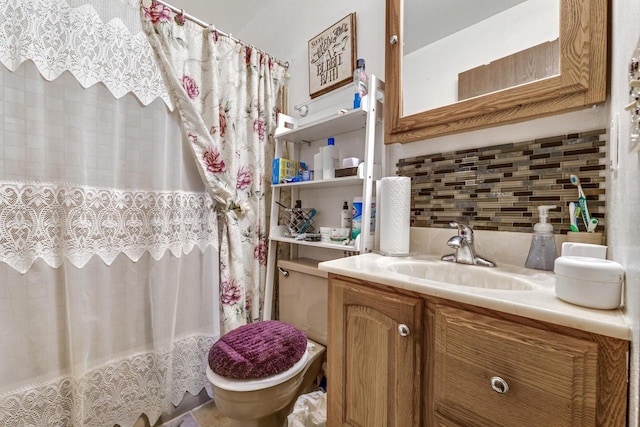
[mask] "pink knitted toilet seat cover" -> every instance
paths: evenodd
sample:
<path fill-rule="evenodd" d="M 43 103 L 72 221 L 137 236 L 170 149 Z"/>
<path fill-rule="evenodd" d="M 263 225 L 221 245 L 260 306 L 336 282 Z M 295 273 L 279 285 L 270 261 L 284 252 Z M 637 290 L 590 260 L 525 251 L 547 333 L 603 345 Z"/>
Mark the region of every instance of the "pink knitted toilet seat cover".
<path fill-rule="evenodd" d="M 305 333 L 286 323 L 279 321 L 271 320 L 248 324 L 240 327 L 224 335 L 211 347 L 208 357 L 208 363 L 213 372 L 221 376 L 239 379 L 253 379 L 262 378 L 280 373 L 289 369 L 304 355 L 307 345 L 307 338 Z"/>

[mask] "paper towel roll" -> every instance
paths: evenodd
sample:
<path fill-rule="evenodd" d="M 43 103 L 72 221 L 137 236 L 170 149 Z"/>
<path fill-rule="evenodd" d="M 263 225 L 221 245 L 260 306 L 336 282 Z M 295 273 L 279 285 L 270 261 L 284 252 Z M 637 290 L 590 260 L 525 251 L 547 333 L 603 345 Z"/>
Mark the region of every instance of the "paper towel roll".
<path fill-rule="evenodd" d="M 380 244 L 380 252 L 386 255 L 400 256 L 409 254 L 410 226 L 411 182 L 410 177 L 385 177 L 380 180 L 380 186 L 377 210 L 379 214 Z"/>

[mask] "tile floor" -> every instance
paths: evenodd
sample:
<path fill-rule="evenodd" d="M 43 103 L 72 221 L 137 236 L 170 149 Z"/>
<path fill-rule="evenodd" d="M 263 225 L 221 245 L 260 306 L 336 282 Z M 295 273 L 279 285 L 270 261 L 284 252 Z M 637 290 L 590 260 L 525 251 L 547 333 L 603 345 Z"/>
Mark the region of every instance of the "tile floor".
<path fill-rule="evenodd" d="M 230 426 L 230 420 L 219 412 L 212 401 L 200 406 L 162 425 L 161 427 L 226 427 Z"/>

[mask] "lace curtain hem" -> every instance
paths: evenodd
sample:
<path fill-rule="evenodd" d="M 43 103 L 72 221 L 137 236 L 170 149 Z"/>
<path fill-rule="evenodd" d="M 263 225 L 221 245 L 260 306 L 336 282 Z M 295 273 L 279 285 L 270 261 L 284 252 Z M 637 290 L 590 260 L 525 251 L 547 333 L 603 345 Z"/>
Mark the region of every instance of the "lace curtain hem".
<path fill-rule="evenodd" d="M 21 273 L 27 272 L 37 258 L 41 258 L 50 266 L 57 269 L 65 258 L 78 268 L 83 267 L 96 254 L 109 266 L 121 252 L 136 262 L 147 250 L 155 260 L 159 260 L 168 249 L 176 257 L 190 253 L 195 245 L 203 252 L 208 245 L 217 245 L 218 238 L 216 213 L 212 208 L 214 202 L 209 194 L 179 191 L 163 192 L 106 189 L 57 183 L 21 183 L 0 181 L 0 260 Z"/>
<path fill-rule="evenodd" d="M 115 423 L 124 426 L 132 426 L 141 414 L 145 412 L 152 426 L 162 414 L 162 408 L 169 409 L 170 404 L 176 406 L 182 401 L 185 391 L 196 396 L 204 387 L 212 397 L 212 391 L 205 374 L 208 352 L 214 341 L 213 337 L 194 335 L 175 340 L 173 348 L 146 352 L 141 352 L 107 362 L 88 371 L 81 378 L 75 378 L 71 375 L 65 375 L 43 383 L 34 384 L 0 396 L 0 426 L 99 426 L 112 427 Z"/>
<path fill-rule="evenodd" d="M 73 9 L 65 0 L 0 0 L 0 14 L 3 18 L 0 22 L 0 62 L 11 71 L 15 71 L 25 60 L 33 60 L 43 78 L 49 81 L 56 79 L 65 71 L 69 71 L 85 89 L 101 81 L 117 99 L 131 91 L 145 106 L 160 97 L 172 111 L 173 103 L 168 93 L 147 37 L 142 31 L 133 34 L 121 20 L 116 18 L 104 24 L 94 8 L 89 3 Z M 131 8 L 138 14 L 139 10 Z"/>

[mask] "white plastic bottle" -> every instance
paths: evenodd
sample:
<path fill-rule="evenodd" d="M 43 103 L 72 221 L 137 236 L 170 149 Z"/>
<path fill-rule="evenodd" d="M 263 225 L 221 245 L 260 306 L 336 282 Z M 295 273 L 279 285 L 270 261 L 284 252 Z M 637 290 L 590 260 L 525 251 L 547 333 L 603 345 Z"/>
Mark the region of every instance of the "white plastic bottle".
<path fill-rule="evenodd" d="M 549 271 L 553 271 L 555 259 L 558 257 L 553 228 L 551 224 L 547 222 L 548 215 L 548 211 L 557 207 L 554 205 L 550 206 L 539 206 L 539 223 L 535 224 L 529 253 L 524 267 Z"/>
<path fill-rule="evenodd" d="M 354 101 L 354 109 L 360 108 L 361 102 L 363 98 L 367 95 L 368 91 L 368 77 L 365 70 L 365 61 L 362 57 L 357 60 L 357 67 L 355 71 L 353 76 L 355 88 Z"/>
<path fill-rule="evenodd" d="M 314 172 L 314 180 L 321 180 L 324 178 L 323 173 L 323 154 L 322 147 L 321 147 L 318 153 L 314 154 L 313 158 Z"/>
<path fill-rule="evenodd" d="M 328 138 L 327 146 L 323 147 L 322 153 L 323 179 L 328 179 L 335 178 L 335 169 L 340 168 L 340 160 L 339 149 L 335 146 L 335 142 L 334 138 Z"/>

